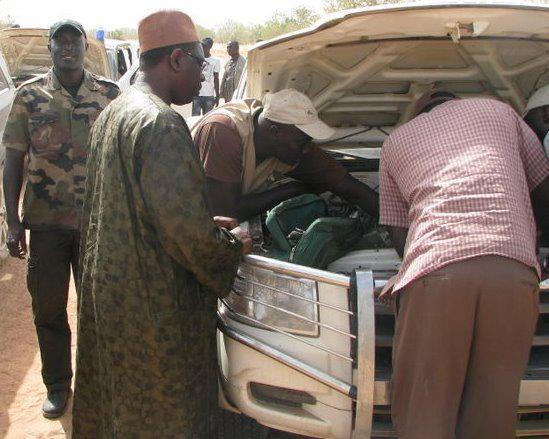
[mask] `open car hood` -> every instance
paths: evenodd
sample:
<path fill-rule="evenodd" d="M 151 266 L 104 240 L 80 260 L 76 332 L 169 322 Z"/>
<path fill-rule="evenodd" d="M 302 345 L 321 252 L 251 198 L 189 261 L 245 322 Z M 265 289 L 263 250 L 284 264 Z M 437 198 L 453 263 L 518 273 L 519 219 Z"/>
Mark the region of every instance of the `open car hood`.
<path fill-rule="evenodd" d="M 0 49 L 5 58 L 12 77 L 19 82 L 40 74 L 46 73 L 51 67 L 52 63 L 48 47 L 48 29 L 30 28 L 19 28 L 15 29 L 7 29 L 0 31 Z M 94 73 L 109 78 L 111 77 L 106 51 L 102 43 L 92 38 L 88 38 L 89 47 L 85 59 L 85 68 Z"/>
<path fill-rule="evenodd" d="M 266 92 L 292 87 L 304 92 L 312 99 L 324 121 L 336 129 L 336 138 L 361 131 L 369 130 L 336 143 L 342 148 L 352 146 L 378 146 L 392 129 L 410 119 L 415 99 L 432 87 L 447 89 L 462 97 L 491 96 L 511 104 L 520 113 L 535 90 L 549 83 L 549 7 L 509 3 L 463 2 L 419 3 L 356 9 L 335 14 L 307 29 L 260 43 L 248 52 L 247 79 L 247 95 L 261 99 Z"/>

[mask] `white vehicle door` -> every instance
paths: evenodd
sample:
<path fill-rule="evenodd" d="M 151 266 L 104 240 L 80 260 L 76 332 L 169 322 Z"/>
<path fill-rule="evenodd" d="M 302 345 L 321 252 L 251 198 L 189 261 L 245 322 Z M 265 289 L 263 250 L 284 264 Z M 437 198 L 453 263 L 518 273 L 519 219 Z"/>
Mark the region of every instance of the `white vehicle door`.
<path fill-rule="evenodd" d="M 8 70 L 7 66 L 3 58 L 0 55 L 0 139 L 3 134 L 4 129 L 11 107 L 15 91 L 14 86 L 11 80 Z"/>
<path fill-rule="evenodd" d="M 2 138 L 4 130 L 9 114 L 13 100 L 15 89 L 10 77 L 8 70 L 7 65 L 0 54 L 0 139 Z M 6 243 L 7 229 L 7 225 L 5 215 L 5 211 L 3 189 L 1 182 L 1 177 L 3 173 L 5 154 L 5 149 L 0 147 L 0 260 L 6 258 L 8 254 Z"/>

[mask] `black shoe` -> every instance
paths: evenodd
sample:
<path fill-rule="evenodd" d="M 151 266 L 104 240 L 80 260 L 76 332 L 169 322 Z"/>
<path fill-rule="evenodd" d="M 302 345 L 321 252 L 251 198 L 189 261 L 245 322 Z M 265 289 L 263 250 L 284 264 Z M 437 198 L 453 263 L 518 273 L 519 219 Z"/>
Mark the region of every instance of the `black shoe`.
<path fill-rule="evenodd" d="M 67 403 L 70 395 L 70 389 L 62 389 L 58 390 L 48 391 L 47 396 L 43 404 L 43 415 L 45 418 L 52 419 L 60 417 L 63 415 L 67 407 Z"/>

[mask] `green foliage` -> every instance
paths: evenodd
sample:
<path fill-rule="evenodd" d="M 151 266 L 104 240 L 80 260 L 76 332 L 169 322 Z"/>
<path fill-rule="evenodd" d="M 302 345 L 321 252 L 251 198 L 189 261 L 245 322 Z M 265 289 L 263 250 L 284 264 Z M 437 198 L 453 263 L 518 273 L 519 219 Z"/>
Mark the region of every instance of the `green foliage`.
<path fill-rule="evenodd" d="M 195 25 L 200 38 L 210 37 L 214 37 L 216 35 L 216 31 L 214 29 L 208 28 L 197 24 Z"/>
<path fill-rule="evenodd" d="M 402 3 L 404 0 L 324 0 L 324 10 L 327 12 L 333 12 L 342 10 L 355 8 L 367 6 L 372 6 L 385 4 L 389 4 Z"/>
<path fill-rule="evenodd" d="M 272 17 L 268 19 L 265 23 L 257 25 L 252 28 L 252 35 L 255 40 L 260 39 L 264 40 L 273 38 L 282 34 L 295 31 L 309 26 L 319 18 L 319 15 L 310 9 L 304 6 L 299 6 L 289 13 L 275 12 Z"/>
<path fill-rule="evenodd" d="M 214 39 L 217 42 L 225 43 L 232 40 L 236 40 L 242 43 L 253 43 L 260 39 L 264 40 L 272 38 L 282 34 L 298 30 L 308 26 L 315 22 L 320 17 L 317 13 L 310 9 L 304 6 L 300 6 L 287 13 L 280 12 L 276 12 L 262 24 L 246 25 L 237 21 L 230 19 L 226 21 L 217 28 Z"/>
<path fill-rule="evenodd" d="M 106 33 L 106 37 L 108 38 L 120 40 L 124 39 L 124 34 L 123 36 L 122 30 L 118 29 L 114 29 L 116 30 L 107 31 Z"/>
<path fill-rule="evenodd" d="M 231 19 L 227 19 L 224 23 L 217 27 L 217 29 L 215 33 L 214 40 L 216 42 L 226 43 L 232 40 L 235 40 L 241 43 L 249 43 L 254 41 L 254 36 L 252 35 L 252 31 L 250 27 Z"/>

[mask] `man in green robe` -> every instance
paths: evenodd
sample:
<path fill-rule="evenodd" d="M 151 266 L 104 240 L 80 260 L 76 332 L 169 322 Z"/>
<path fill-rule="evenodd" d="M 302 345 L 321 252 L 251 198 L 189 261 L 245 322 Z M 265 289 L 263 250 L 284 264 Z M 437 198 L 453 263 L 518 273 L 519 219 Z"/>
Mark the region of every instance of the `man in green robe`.
<path fill-rule="evenodd" d="M 208 438 L 214 436 L 217 389 L 215 332 L 217 298 L 229 293 L 242 252 L 249 248 L 251 242 L 238 228 L 230 232 L 215 225 L 207 205 L 203 170 L 186 123 L 169 105 L 189 103 L 200 88 L 200 73 L 204 57 L 194 25 L 188 16 L 179 11 L 161 11 L 146 17 L 139 26 L 143 78 L 103 112 L 92 128 L 83 218 L 77 361 L 73 417 L 73 438 Z"/>

